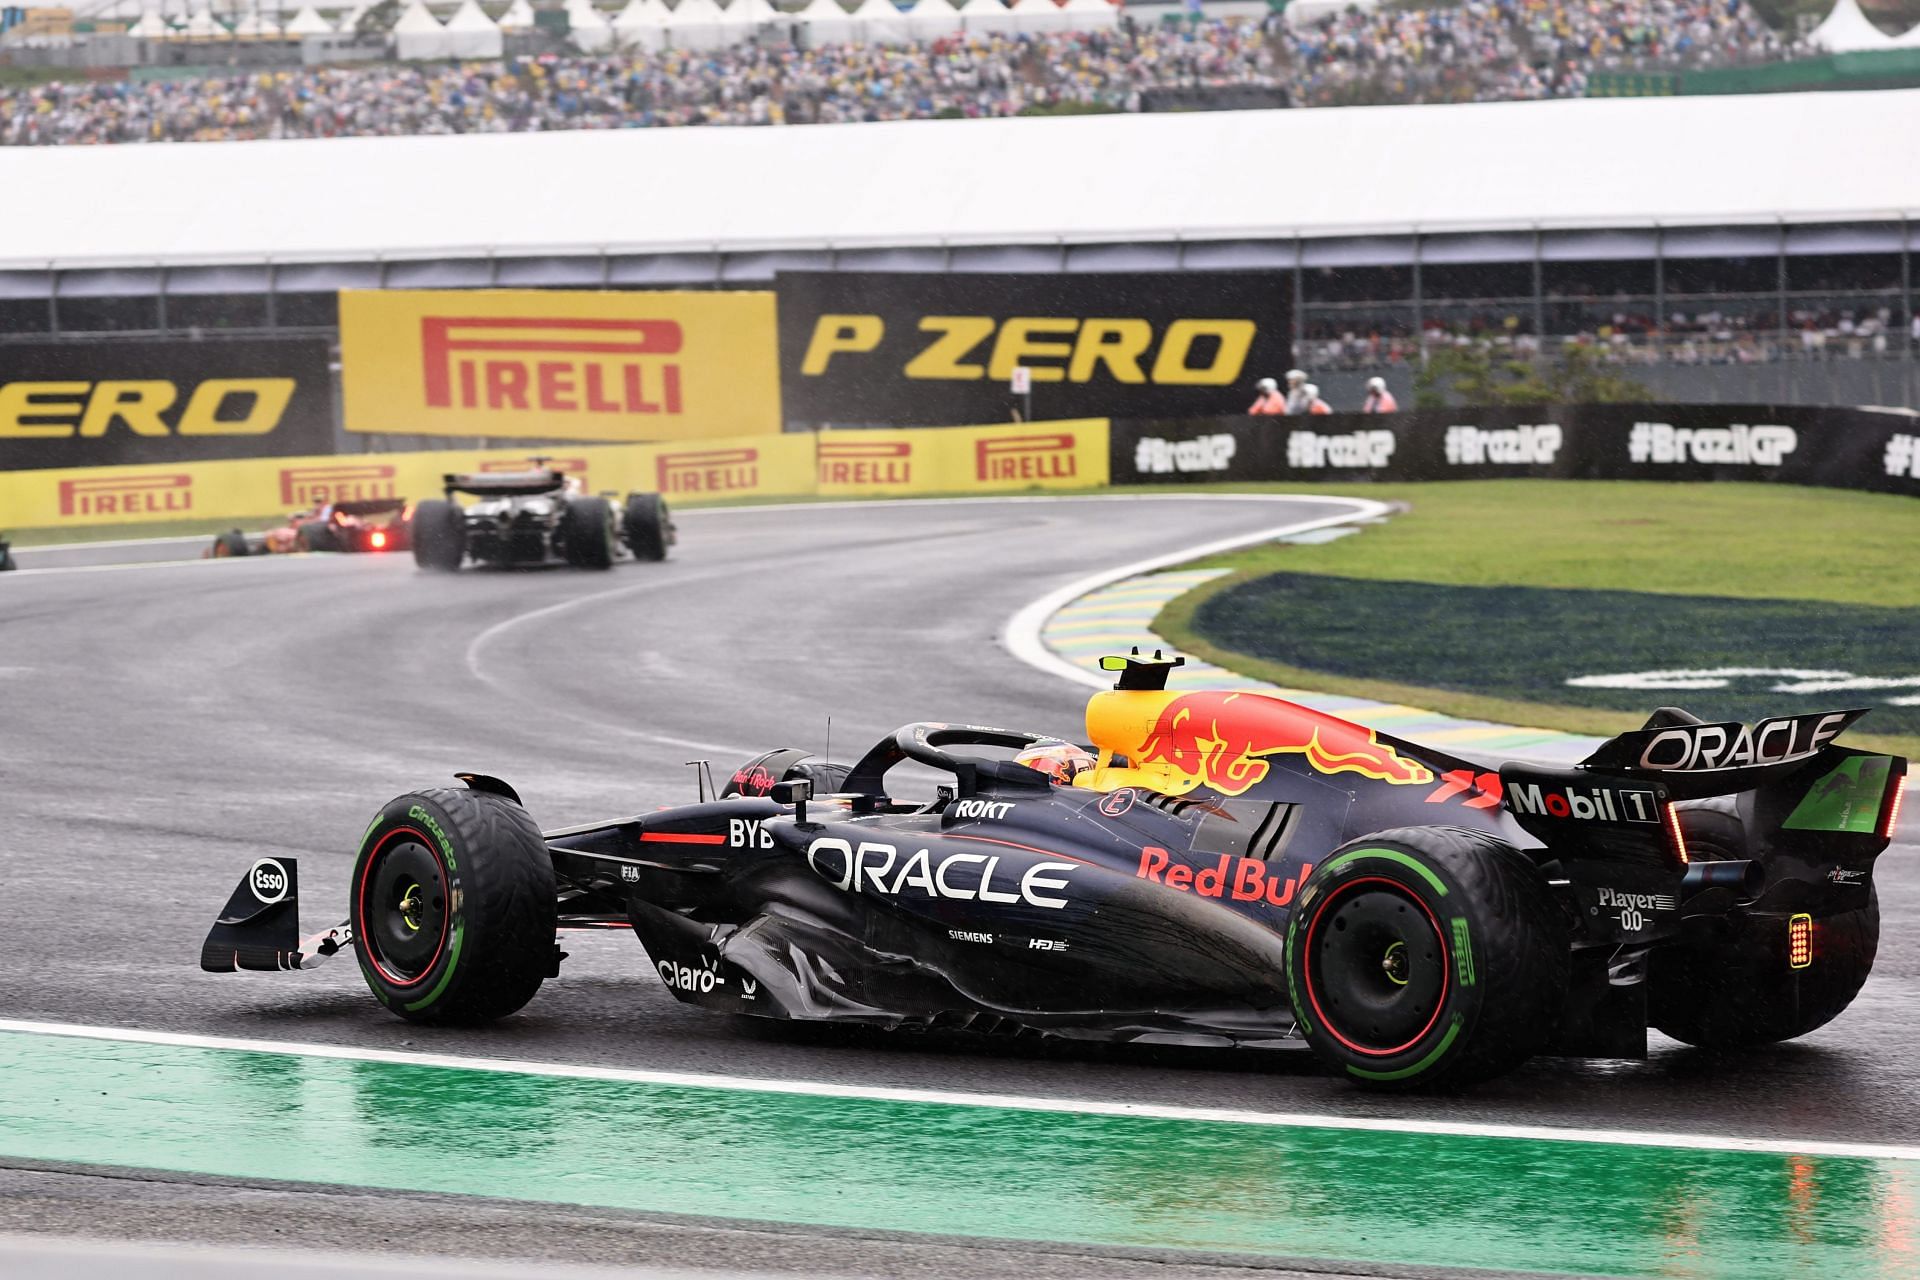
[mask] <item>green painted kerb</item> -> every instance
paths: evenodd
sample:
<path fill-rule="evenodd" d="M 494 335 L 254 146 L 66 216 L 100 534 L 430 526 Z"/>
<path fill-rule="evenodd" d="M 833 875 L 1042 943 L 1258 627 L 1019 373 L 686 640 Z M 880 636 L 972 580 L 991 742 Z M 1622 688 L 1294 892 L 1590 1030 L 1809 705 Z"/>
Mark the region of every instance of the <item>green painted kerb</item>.
<path fill-rule="evenodd" d="M 1410 1264 L 1672 1277 L 1912 1276 L 1920 1267 L 1920 1171 L 1898 1162 L 1060 1114 L 983 1107 L 826 1098 L 0 1033 L 0 1156 L 437 1192 L 854 1228 Z"/>

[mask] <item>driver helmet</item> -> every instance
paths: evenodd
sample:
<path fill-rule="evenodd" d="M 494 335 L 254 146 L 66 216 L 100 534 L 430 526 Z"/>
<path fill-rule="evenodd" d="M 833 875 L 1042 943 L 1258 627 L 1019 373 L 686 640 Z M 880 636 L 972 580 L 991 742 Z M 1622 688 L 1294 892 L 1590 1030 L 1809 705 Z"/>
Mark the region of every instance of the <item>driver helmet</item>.
<path fill-rule="evenodd" d="M 1097 759 L 1090 751 L 1073 744 L 1057 740 L 1032 744 L 1014 756 L 1015 763 L 1034 769 L 1046 775 L 1057 785 L 1071 785 L 1078 774 L 1095 767 Z"/>

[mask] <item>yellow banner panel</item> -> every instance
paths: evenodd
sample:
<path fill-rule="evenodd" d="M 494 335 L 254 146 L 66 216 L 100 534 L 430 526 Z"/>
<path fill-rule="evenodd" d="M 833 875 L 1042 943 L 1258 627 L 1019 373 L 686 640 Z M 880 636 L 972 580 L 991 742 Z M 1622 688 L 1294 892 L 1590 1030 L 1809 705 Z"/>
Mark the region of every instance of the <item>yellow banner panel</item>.
<path fill-rule="evenodd" d="M 1109 483 L 1108 419 L 1079 419 L 995 426 L 819 432 L 816 452 L 818 493 L 843 497 L 937 493 L 998 492 L 1099 487 Z"/>
<path fill-rule="evenodd" d="M 531 465 L 527 453 L 518 450 L 468 451 L 453 450 L 346 456 L 231 460 L 192 464 L 0 472 L 0 506 L 8 528 L 74 528 L 185 519 L 249 519 L 306 509 L 323 502 L 390 497 L 418 499 L 441 496 L 444 474 L 524 470 Z M 814 492 L 814 455 L 811 435 L 722 440 L 700 445 L 596 446 L 561 448 L 545 464 L 579 476 L 587 492 L 661 491 L 680 506 L 725 499 L 806 495 Z"/>
<path fill-rule="evenodd" d="M 773 292 L 583 292 L 534 290 L 418 291 L 342 291 L 340 309 L 344 422 L 348 431 L 607 442 L 703 440 L 778 433 L 782 426 Z"/>

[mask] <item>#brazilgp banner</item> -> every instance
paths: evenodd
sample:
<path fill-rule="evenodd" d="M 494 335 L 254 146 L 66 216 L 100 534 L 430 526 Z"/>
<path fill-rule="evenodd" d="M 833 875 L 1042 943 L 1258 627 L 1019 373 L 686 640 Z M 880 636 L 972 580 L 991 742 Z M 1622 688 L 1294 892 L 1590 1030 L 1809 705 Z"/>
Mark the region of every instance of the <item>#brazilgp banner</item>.
<path fill-rule="evenodd" d="M 1584 479 L 1747 480 L 1920 494 L 1920 418 L 1852 409 L 1799 406 L 1660 405 L 1580 405 L 1446 409 L 1393 414 L 1119 420 L 1111 425 L 1111 481 L 1115 484 L 1217 480 L 1272 481 L 1445 480 L 1523 476 Z"/>
<path fill-rule="evenodd" d="M 165 464 L 239 458 L 325 454 L 333 452 L 333 396 L 324 341 L 183 341 L 0 344 L 0 472 L 119 465 Z"/>
<path fill-rule="evenodd" d="M 1252 401 L 1257 378 L 1282 374 L 1290 362 L 1290 288 L 1284 274 L 1207 272 L 1050 274 L 780 273 L 776 277 L 780 338 L 782 403 L 788 427 L 934 426 L 970 422 L 1107 417 L 1120 405 L 1145 416 L 1195 416 Z M 1017 369 L 1025 369 L 1030 391 L 1012 390 Z"/>

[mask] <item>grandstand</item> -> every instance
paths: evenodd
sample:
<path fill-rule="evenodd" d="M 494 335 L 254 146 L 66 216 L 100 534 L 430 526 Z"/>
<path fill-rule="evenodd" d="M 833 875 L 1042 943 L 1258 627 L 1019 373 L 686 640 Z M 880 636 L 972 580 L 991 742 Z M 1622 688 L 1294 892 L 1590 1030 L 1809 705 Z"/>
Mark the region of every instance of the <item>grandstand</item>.
<path fill-rule="evenodd" d="M 1888 162 L 1920 127 L 1920 90 L 1305 111 L 867 123 L 832 129 L 630 129 L 209 143 L 187 147 L 0 147 L 0 184 L 61 195 L 15 206 L 0 254 L 0 338 L 99 333 L 330 331 L 338 288 L 518 285 L 631 288 L 756 286 L 783 268 L 966 271 L 1279 270 L 1295 300 L 1301 359 L 1334 387 L 1380 370 L 1395 379 L 1435 345 L 1472 341 L 1522 358 L 1581 341 L 1673 398 L 1914 404 L 1916 188 L 1910 166 Z M 385 102 L 500 107 L 500 85 L 466 64 L 435 69 L 380 68 Z M 719 50 L 678 64 L 660 57 L 552 61 L 546 72 L 587 118 L 600 90 L 578 68 L 660 70 L 661 110 L 681 67 L 726 65 Z M 960 93 L 1033 85 L 952 42 L 944 74 L 970 68 Z M 1407 18 L 1399 11 L 1338 16 L 1311 30 Z M 843 79 L 852 99 L 869 99 L 874 62 Z M 768 100 L 739 78 L 730 111 Z M 789 76 L 803 54 L 754 51 Z M 1186 32 L 1229 31 L 1259 38 L 1258 27 L 1215 22 Z M 1232 65 L 1257 69 L 1262 36 Z M 1210 72 L 1192 64 L 1173 78 L 1199 82 Z M 252 106 L 229 102 L 235 127 Z"/>

